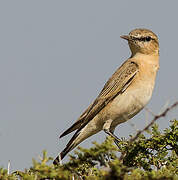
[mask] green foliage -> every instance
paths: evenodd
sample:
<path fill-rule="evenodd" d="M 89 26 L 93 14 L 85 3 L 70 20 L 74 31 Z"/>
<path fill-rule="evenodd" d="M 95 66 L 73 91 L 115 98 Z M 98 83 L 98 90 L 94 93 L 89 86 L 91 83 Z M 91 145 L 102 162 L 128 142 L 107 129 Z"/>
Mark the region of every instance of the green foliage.
<path fill-rule="evenodd" d="M 94 146 L 89 149 L 79 147 L 75 154 L 70 156 L 70 161 L 64 164 L 59 166 L 47 165 L 52 162 L 52 158 L 47 157 L 46 151 L 43 152 L 43 156 L 40 162 L 33 160 L 33 164 L 31 168 L 23 172 L 17 171 L 9 175 L 7 174 L 7 170 L 0 168 L 0 179 L 5 180 L 13 180 L 17 179 L 30 180 L 54 179 L 59 180 L 72 179 L 73 176 L 74 179 L 101 180 L 99 179 L 106 180 L 114 179 L 123 180 L 178 180 L 178 121 L 174 119 L 171 123 L 170 127 L 162 132 L 160 132 L 156 124 L 154 124 L 149 132 L 148 130 L 146 135 L 142 134 L 133 142 L 125 139 L 121 139 L 118 143 L 119 149 L 117 147 L 113 142 L 113 140 L 111 137 L 107 137 L 105 141 L 101 145 L 94 141 Z"/>

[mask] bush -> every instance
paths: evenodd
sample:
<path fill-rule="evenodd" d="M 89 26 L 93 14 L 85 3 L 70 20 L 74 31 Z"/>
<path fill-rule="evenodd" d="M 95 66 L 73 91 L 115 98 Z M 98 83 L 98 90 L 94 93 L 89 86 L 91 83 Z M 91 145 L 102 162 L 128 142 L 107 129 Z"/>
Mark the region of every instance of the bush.
<path fill-rule="evenodd" d="M 0 179 L 5 180 L 10 179 L 8 180 L 22 179 L 26 180 L 41 179 L 54 179 L 59 180 L 72 179 L 72 178 L 76 179 L 97 180 L 97 179 L 108 180 L 112 179 L 125 180 L 174 180 L 178 179 L 178 121 L 174 119 L 171 123 L 170 127 L 166 129 L 162 132 L 160 132 L 157 124 L 153 124 L 152 128 L 144 133 L 138 133 L 134 141 L 131 140 L 135 137 L 131 137 L 130 141 L 123 138 L 118 142 L 119 150 L 113 142 L 113 140 L 111 137 L 107 137 L 103 143 L 99 144 L 97 142 L 93 142 L 94 146 L 89 149 L 78 147 L 78 149 L 72 157 L 70 154 L 70 161 L 62 165 L 58 166 L 50 165 L 46 165 L 52 162 L 52 158 L 47 157 L 47 152 L 43 150 L 43 156 L 40 162 L 33 160 L 33 164 L 31 168 L 24 171 L 25 172 L 17 171 L 8 175 L 7 170 L 2 168 L 0 170 Z"/>

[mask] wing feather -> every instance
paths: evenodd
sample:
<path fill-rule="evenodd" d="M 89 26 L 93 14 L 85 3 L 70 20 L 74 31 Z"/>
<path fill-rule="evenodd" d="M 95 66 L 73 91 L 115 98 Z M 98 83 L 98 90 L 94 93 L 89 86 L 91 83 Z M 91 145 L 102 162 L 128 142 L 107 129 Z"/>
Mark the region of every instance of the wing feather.
<path fill-rule="evenodd" d="M 138 71 L 138 66 L 135 62 L 131 61 L 126 61 L 121 67 L 116 70 L 116 71 L 107 82 L 104 86 L 102 90 L 96 99 L 84 112 L 72 126 L 63 133 L 60 137 L 62 137 L 77 129 L 79 129 L 77 131 L 69 142 L 68 145 L 75 139 L 79 131 L 91 120 L 111 101 L 120 93 L 121 93 L 126 90 L 134 78 Z"/>

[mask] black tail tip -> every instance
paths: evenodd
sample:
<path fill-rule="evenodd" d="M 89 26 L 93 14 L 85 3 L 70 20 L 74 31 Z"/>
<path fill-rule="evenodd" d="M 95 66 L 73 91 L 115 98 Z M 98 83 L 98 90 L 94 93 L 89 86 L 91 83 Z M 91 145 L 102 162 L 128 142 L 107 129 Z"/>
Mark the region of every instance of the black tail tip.
<path fill-rule="evenodd" d="M 58 155 L 55 160 L 53 162 L 54 165 L 60 165 L 60 160 Z"/>

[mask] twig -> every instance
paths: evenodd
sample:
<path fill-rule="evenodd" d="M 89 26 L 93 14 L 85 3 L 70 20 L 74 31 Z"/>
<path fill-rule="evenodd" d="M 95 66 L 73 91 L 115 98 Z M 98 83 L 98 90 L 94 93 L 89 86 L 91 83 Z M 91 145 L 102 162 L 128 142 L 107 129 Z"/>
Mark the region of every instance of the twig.
<path fill-rule="evenodd" d="M 63 163 L 62 162 L 61 155 L 59 153 L 59 164 L 62 165 Z"/>
<path fill-rule="evenodd" d="M 10 173 L 10 159 L 8 162 L 7 171 L 8 176 Z"/>

